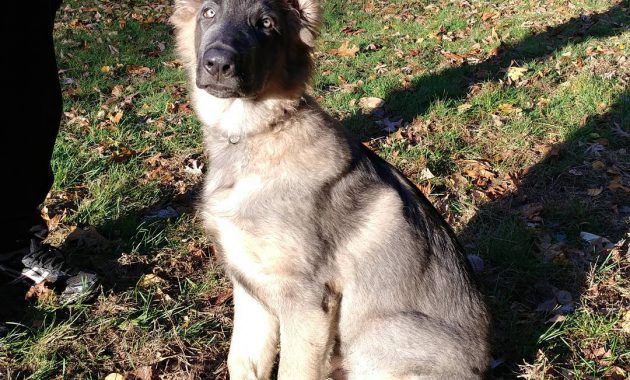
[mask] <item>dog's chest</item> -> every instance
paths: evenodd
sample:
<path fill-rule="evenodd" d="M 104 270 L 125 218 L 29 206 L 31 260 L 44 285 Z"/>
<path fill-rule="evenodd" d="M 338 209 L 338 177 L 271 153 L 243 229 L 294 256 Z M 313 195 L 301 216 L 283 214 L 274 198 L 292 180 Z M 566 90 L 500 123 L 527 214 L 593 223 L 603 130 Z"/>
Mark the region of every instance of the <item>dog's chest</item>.
<path fill-rule="evenodd" d="M 263 286 L 271 282 L 289 269 L 290 256 L 296 251 L 294 243 L 282 232 L 286 232 L 279 224 L 280 217 L 276 216 L 276 210 L 273 206 L 273 187 L 259 175 L 247 175 L 235 180 L 231 186 L 217 189 L 213 188 L 212 178 L 210 178 L 206 190 L 204 214 L 206 224 L 216 238 L 221 248 L 228 271 L 234 268 L 251 283 Z"/>

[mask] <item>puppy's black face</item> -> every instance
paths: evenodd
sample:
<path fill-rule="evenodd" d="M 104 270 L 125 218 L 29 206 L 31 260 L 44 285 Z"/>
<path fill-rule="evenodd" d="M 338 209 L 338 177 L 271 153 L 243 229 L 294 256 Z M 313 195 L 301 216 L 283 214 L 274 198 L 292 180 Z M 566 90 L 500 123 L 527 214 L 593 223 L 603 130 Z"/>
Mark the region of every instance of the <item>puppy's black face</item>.
<path fill-rule="evenodd" d="M 270 80 L 284 82 L 286 74 L 281 72 L 287 68 L 287 52 L 298 39 L 292 37 L 291 22 L 291 9 L 285 0 L 214 0 L 204 2 L 198 11 L 195 40 L 197 65 L 196 70 L 196 86 L 219 98 L 255 97 L 264 92 Z"/>

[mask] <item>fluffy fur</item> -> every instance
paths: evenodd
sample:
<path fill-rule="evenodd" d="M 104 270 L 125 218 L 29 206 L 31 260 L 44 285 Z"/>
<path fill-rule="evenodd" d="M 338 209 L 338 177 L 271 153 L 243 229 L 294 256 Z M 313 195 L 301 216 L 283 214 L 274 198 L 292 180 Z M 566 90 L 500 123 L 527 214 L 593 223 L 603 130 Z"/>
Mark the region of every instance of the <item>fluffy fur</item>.
<path fill-rule="evenodd" d="M 416 188 L 390 165 L 346 135 L 343 129 L 304 92 L 306 78 L 297 74 L 299 81 L 282 79 L 304 67 L 291 67 L 288 62 L 303 62 L 302 66 L 310 66 L 310 50 L 319 27 L 320 6 L 312 0 L 223 0 L 222 7 L 238 2 L 286 2 L 281 15 L 289 26 L 281 40 L 301 55 L 292 61 L 278 58 L 278 72 L 255 96 L 239 98 L 218 98 L 194 85 L 200 54 L 204 47 L 199 45 L 199 13 L 205 3 L 197 0 L 177 0 L 174 20 L 179 55 L 189 72 L 193 105 L 204 126 L 205 144 L 210 160 L 201 207 L 208 233 L 214 237 L 223 256 L 226 271 L 234 285 L 235 318 L 228 363 L 231 379 L 269 379 L 280 346 L 279 380 L 320 380 L 330 375 L 336 379 L 482 379 L 489 361 L 488 327 L 489 321 L 483 300 L 472 279 L 468 265 L 450 228 Z"/>

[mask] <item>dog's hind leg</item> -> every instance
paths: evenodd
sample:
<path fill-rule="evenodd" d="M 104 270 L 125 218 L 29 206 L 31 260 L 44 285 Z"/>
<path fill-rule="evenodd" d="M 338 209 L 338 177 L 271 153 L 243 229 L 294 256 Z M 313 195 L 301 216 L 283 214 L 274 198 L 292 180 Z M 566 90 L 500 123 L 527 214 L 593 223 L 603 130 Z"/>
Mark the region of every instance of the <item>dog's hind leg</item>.
<path fill-rule="evenodd" d="M 266 380 L 270 378 L 277 351 L 279 327 L 277 318 L 267 311 L 263 305 L 253 297 L 239 284 L 234 283 L 234 325 L 228 359 L 228 368 L 231 380 Z"/>
<path fill-rule="evenodd" d="M 420 313 L 402 313 L 394 315 L 372 319 L 361 325 L 361 332 L 353 338 L 344 349 L 344 367 L 348 372 L 348 380 L 394 379 L 398 380 L 445 379 L 477 380 L 482 379 L 486 370 L 489 358 L 483 344 L 477 344 L 473 342 L 483 342 L 483 337 L 479 338 L 474 331 L 465 331 L 432 319 Z"/>

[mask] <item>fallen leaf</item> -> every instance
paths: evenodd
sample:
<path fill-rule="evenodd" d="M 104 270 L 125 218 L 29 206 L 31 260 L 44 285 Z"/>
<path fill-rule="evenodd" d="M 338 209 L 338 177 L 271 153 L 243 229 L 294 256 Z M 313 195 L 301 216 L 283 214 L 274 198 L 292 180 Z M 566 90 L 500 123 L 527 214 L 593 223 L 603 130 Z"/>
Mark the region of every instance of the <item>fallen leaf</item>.
<path fill-rule="evenodd" d="M 526 67 L 515 67 L 513 66 L 508 68 L 507 75 L 509 79 L 515 82 L 519 81 L 525 74 L 528 70 Z"/>
<path fill-rule="evenodd" d="M 546 321 L 548 323 L 556 323 L 561 322 L 566 320 L 566 316 L 561 314 L 557 314 L 553 316 Z"/>
<path fill-rule="evenodd" d="M 360 50 L 358 46 L 356 45 L 349 46 L 349 41 L 344 41 L 339 48 L 327 50 L 329 54 L 335 55 L 343 57 L 354 57 L 359 50 Z"/>
<path fill-rule="evenodd" d="M 105 377 L 104 380 L 125 380 L 125 376 L 121 374 L 117 373 L 111 373 Z"/>
<path fill-rule="evenodd" d="M 108 115 L 108 118 L 112 123 L 117 124 L 119 123 L 122 118 L 124 114 L 124 112 L 122 111 L 118 111 L 117 113 Z"/>
<path fill-rule="evenodd" d="M 467 111 L 472 108 L 472 105 L 469 103 L 465 103 L 463 104 L 462 104 L 457 107 L 458 113 L 463 113 Z"/>
<path fill-rule="evenodd" d="M 142 366 L 137 368 L 131 373 L 135 378 L 135 380 L 151 380 L 153 377 L 153 372 L 152 367 L 148 366 Z"/>
<path fill-rule="evenodd" d="M 612 191 L 615 191 L 620 189 L 625 191 L 626 192 L 630 192 L 630 187 L 624 185 L 623 182 L 622 176 L 618 175 L 611 180 L 607 187 Z"/>
<path fill-rule="evenodd" d="M 513 104 L 507 103 L 503 103 L 498 106 L 498 111 L 504 114 L 520 114 L 522 113 L 522 109 L 514 106 Z"/>
<path fill-rule="evenodd" d="M 621 328 L 622 332 L 630 336 L 630 310 L 628 311 L 626 311 L 623 318 L 621 322 Z"/>
<path fill-rule="evenodd" d="M 140 280 L 138 284 L 139 287 L 144 288 L 148 288 L 158 284 L 164 281 L 163 279 L 158 276 L 154 274 L 145 274 Z"/>
<path fill-rule="evenodd" d="M 109 240 L 104 237 L 93 227 L 88 227 L 85 229 L 78 227 L 73 227 L 71 232 L 66 239 L 65 244 L 74 243 L 81 247 L 94 248 L 104 248 L 110 245 Z"/>
<path fill-rule="evenodd" d="M 30 287 L 25 296 L 26 300 L 38 301 L 46 303 L 56 300 L 56 295 L 53 289 L 46 286 L 48 282 L 45 280 L 41 282 L 34 285 Z"/>
<path fill-rule="evenodd" d="M 65 218 L 67 211 L 66 209 L 63 209 L 63 212 L 59 214 L 55 215 L 51 217 L 48 213 L 48 208 L 44 206 L 41 210 L 41 215 L 43 220 L 46 222 L 49 232 L 52 232 L 58 228 L 60 222 Z"/>
<path fill-rule="evenodd" d="M 491 115 L 493 122 L 493 124 L 494 126 L 499 128 L 504 126 L 504 123 L 502 119 L 499 115 L 493 114 Z"/>
<path fill-rule="evenodd" d="M 582 231 L 580 234 L 580 238 L 587 243 L 597 251 L 604 249 L 609 249 L 614 247 L 614 244 L 608 239 L 604 237 L 588 232 Z"/>
<path fill-rule="evenodd" d="M 109 73 L 111 71 L 111 67 L 107 65 L 108 66 L 102 66 L 100 70 L 101 70 L 101 72 L 105 73 Z"/>
<path fill-rule="evenodd" d="M 435 176 L 429 169 L 430 168 L 424 168 L 421 172 L 419 178 L 421 180 L 428 180 L 436 177 Z"/>
<path fill-rule="evenodd" d="M 379 122 L 385 127 L 381 128 L 386 132 L 391 133 L 397 130 L 401 126 L 403 119 L 400 119 L 396 121 L 391 121 L 390 119 L 386 118 Z"/>
<path fill-rule="evenodd" d="M 128 65 L 127 67 L 127 71 L 129 74 L 143 76 L 149 76 L 153 74 L 154 70 L 148 67 L 137 65 Z"/>
<path fill-rule="evenodd" d="M 606 168 L 606 164 L 603 161 L 599 160 L 593 161 L 591 165 L 593 169 L 598 170 L 604 170 L 602 169 Z"/>
<path fill-rule="evenodd" d="M 233 294 L 233 291 L 230 287 L 219 294 L 213 303 L 213 304 L 218 306 L 222 305 L 232 298 Z"/>
<path fill-rule="evenodd" d="M 498 16 L 498 14 L 494 12 L 483 12 L 481 16 L 482 16 L 482 21 L 485 22 L 490 19 L 494 18 Z"/>
<path fill-rule="evenodd" d="M 587 194 L 590 196 L 595 197 L 600 195 L 603 191 L 603 187 L 598 187 L 600 188 L 591 188 L 587 189 Z"/>
<path fill-rule="evenodd" d="M 117 162 L 124 162 L 135 156 L 139 154 L 139 152 L 135 150 L 128 148 L 124 146 L 121 146 L 113 152 L 111 157 L 112 161 Z"/>
<path fill-rule="evenodd" d="M 523 205 L 522 208 L 521 206 L 520 213 L 528 220 L 540 220 L 540 215 L 539 217 L 540 212 L 542 212 L 544 208 L 543 204 L 538 202 L 534 202 Z"/>
<path fill-rule="evenodd" d="M 383 99 L 375 97 L 362 97 L 364 98 L 360 98 L 358 103 L 359 107 L 363 109 L 363 110 L 370 111 L 379 108 L 383 107 L 384 103 L 385 103 Z"/>
<path fill-rule="evenodd" d="M 118 97 L 122 95 L 124 89 L 122 85 L 115 85 L 112 89 L 111 94 L 116 97 Z"/>
<path fill-rule="evenodd" d="M 463 63 L 465 60 L 465 56 L 458 54 L 446 51 L 441 51 L 442 55 L 449 60 L 452 61 L 459 63 Z"/>
<path fill-rule="evenodd" d="M 192 159 L 191 161 L 190 159 L 191 166 L 186 166 L 184 170 L 186 173 L 194 177 L 197 177 L 202 175 L 203 174 L 202 170 L 204 166 L 203 163 L 199 164 L 197 160 Z"/>

